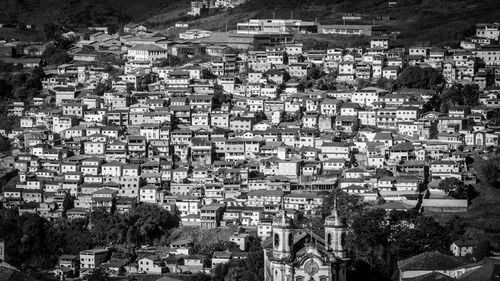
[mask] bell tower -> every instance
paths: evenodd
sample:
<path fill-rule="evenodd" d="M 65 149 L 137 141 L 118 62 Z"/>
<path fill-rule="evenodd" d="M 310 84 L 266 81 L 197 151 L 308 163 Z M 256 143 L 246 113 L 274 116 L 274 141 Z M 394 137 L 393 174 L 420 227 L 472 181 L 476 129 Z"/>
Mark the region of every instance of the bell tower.
<path fill-rule="evenodd" d="M 292 253 L 293 247 L 293 222 L 292 218 L 288 217 L 284 208 L 284 202 L 282 198 L 282 205 L 280 210 L 277 216 L 273 219 L 272 228 L 273 250 L 273 254 L 274 258 L 279 259 L 286 259 L 290 257 Z"/>
<path fill-rule="evenodd" d="M 336 195 L 334 201 L 334 206 L 331 213 L 325 220 L 324 228 L 325 232 L 325 240 L 326 250 L 331 252 L 337 257 L 341 259 L 346 258 L 346 247 L 345 243 L 346 229 L 345 225 L 341 221 L 340 216 L 337 209 L 337 200 Z"/>

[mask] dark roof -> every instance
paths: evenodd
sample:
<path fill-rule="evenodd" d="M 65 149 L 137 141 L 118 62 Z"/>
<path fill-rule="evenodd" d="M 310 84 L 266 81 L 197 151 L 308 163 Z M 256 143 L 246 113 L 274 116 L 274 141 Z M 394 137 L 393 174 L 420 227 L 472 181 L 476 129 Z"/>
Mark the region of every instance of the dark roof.
<path fill-rule="evenodd" d="M 483 265 L 480 267 L 471 271 L 467 272 L 461 276 L 456 280 L 460 281 L 500 281 L 500 260 L 490 259 L 492 258 L 487 258 L 482 261 Z"/>
<path fill-rule="evenodd" d="M 461 247 L 476 246 L 477 244 L 477 242 L 473 240 L 456 240 L 452 243 L 455 244 L 457 246 Z"/>
<path fill-rule="evenodd" d="M 230 259 L 232 255 L 232 253 L 227 251 L 216 251 L 214 252 L 212 257 L 214 258 L 225 259 Z"/>
<path fill-rule="evenodd" d="M 448 270 L 458 268 L 467 264 L 467 262 L 460 258 L 443 254 L 437 251 L 429 251 L 412 257 L 404 260 L 398 261 L 398 268 L 403 271 L 410 270 Z"/>
<path fill-rule="evenodd" d="M 411 143 L 405 142 L 403 143 L 401 143 L 397 144 L 390 148 L 390 151 L 411 151 L 415 150 L 415 149 Z"/>
<path fill-rule="evenodd" d="M 417 277 L 409 278 L 405 278 L 402 280 L 407 281 L 451 281 L 455 280 L 455 279 L 442 273 L 436 272 L 430 272 L 432 273 L 425 274 Z"/>

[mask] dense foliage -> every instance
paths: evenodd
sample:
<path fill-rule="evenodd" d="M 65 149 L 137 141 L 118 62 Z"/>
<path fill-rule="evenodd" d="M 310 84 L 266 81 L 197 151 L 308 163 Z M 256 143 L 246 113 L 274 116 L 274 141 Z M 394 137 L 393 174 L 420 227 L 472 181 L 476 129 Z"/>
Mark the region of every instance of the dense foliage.
<path fill-rule="evenodd" d="M 475 106 L 479 104 L 479 89 L 478 85 L 474 84 L 469 84 L 465 85 L 459 84 L 455 84 L 448 88 L 441 90 L 432 96 L 423 106 L 423 112 L 434 111 L 445 113 L 447 113 L 450 107 L 455 106 L 460 106 L 464 105 L 471 106 Z"/>
<path fill-rule="evenodd" d="M 456 178 L 446 178 L 440 182 L 439 185 L 439 189 L 443 190 L 446 194 L 456 199 L 471 199 L 475 196 L 475 192 L 474 188 L 470 185 L 466 185 L 463 181 Z"/>
<path fill-rule="evenodd" d="M 44 76 L 42 68 L 36 68 L 31 71 L 27 71 L 17 68 L 11 64 L 6 64 L 0 63 L 0 67 L 5 71 L 0 72 L 0 97 L 2 101 L 21 100 L 29 100 L 38 94 L 42 88 L 42 84 L 41 80 Z M 5 114 L 5 111 L 1 112 Z"/>
<path fill-rule="evenodd" d="M 483 185 L 496 188 L 500 188 L 500 157 L 496 156 L 486 160 L 476 161 L 473 164 L 474 169 L 476 174 L 476 177 L 480 180 Z"/>
<path fill-rule="evenodd" d="M 162 9 L 176 4 L 183 1 L 179 0 L 160 1 L 150 0 L 137 1 L 131 0 L 87 0 L 83 1 L 75 0 L 68 1 L 64 0 L 52 0 L 48 1 L 28 0 L 21 1 L 13 0 L 0 0 L 0 7 L 3 7 L 0 17 L 0 21 L 15 22 L 37 24 L 44 24 L 58 22 L 62 24 L 71 26 L 106 25 L 115 27 L 130 21 L 139 20 L 158 12 Z"/>
<path fill-rule="evenodd" d="M 212 281 L 259 281 L 263 280 L 264 274 L 264 261 L 263 250 L 258 252 L 254 252 L 249 254 L 248 258 L 243 260 L 233 259 L 226 263 L 218 264 L 213 271 Z"/>
<path fill-rule="evenodd" d="M 80 251 L 94 247 L 114 246 L 126 246 L 156 243 L 174 227 L 178 226 L 179 218 L 158 206 L 149 204 L 138 204 L 129 212 L 122 214 L 111 214 L 99 210 L 92 212 L 90 220 L 84 219 L 67 220 L 62 219 L 51 222 L 37 215 L 25 213 L 20 216 L 17 210 L 7 209 L 0 209 L 0 240 L 4 240 L 6 244 L 6 261 L 21 268 L 51 268 L 59 255 L 64 254 L 76 254 Z"/>
<path fill-rule="evenodd" d="M 19 117 L 15 116 L 7 116 L 9 104 L 14 101 L 23 101 L 30 102 L 34 97 L 38 95 L 42 89 L 42 84 L 41 79 L 45 77 L 45 74 L 42 68 L 37 67 L 30 71 L 26 71 L 20 66 L 9 63 L 0 63 L 0 129 L 10 130 L 19 126 Z M 1 151 L 8 149 L 8 146 L 3 145 L 4 141 L 2 139 L 0 146 Z"/>
<path fill-rule="evenodd" d="M 319 212 L 321 216 L 312 218 L 312 226 L 316 233 L 323 235 L 323 228 L 324 218 L 330 214 L 336 199 L 338 212 L 342 220 L 350 226 L 347 238 L 347 247 L 353 260 L 348 276 L 353 280 L 390 280 L 397 267 L 396 262 L 403 259 L 428 251 L 438 250 L 444 253 L 448 253 L 448 247 L 452 237 L 449 231 L 430 216 L 423 215 L 415 210 L 388 212 L 381 208 L 372 208 L 363 203 L 358 196 L 339 191 L 327 193 L 323 206 Z M 380 176 L 389 175 L 386 171 L 380 170 Z"/>
<path fill-rule="evenodd" d="M 388 213 L 384 209 L 376 208 L 367 208 L 353 216 L 351 223 L 351 228 L 348 237 L 348 247 L 355 261 L 353 273 L 359 278 L 363 278 L 363 280 L 372 280 L 370 276 L 374 275 L 379 276 L 376 280 L 389 280 L 396 270 L 396 261 L 427 251 L 432 251 L 437 250 L 447 254 L 451 239 L 448 230 L 431 217 L 425 216 L 414 211 L 392 211 Z M 356 265 L 370 269 L 366 271 L 356 268 Z"/>
<path fill-rule="evenodd" d="M 417 66 L 409 66 L 404 69 L 398 77 L 396 81 L 398 87 L 408 88 L 429 89 L 435 89 L 442 84 L 444 80 L 440 71 L 434 68 L 428 67 L 424 68 Z"/>

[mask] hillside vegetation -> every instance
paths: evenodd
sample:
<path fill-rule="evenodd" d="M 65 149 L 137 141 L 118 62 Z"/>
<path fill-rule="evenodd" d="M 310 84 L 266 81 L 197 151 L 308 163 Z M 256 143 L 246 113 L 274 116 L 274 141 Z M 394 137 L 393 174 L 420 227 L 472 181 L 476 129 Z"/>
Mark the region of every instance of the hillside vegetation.
<path fill-rule="evenodd" d="M 103 25 L 120 27 L 129 22 L 142 22 L 157 30 L 163 30 L 176 21 L 189 21 L 192 27 L 214 30 L 234 29 L 236 23 L 251 18 L 295 18 L 305 20 L 317 20 L 323 24 L 342 23 L 341 13 L 354 12 L 363 14 L 363 21 L 347 21 L 346 24 L 373 24 L 385 26 L 390 31 L 398 31 L 400 35 L 396 43 L 400 45 L 418 44 L 423 45 L 446 45 L 473 34 L 472 26 L 479 22 L 491 22 L 500 19 L 500 9 L 498 9 L 498 0 L 484 0 L 480 2 L 473 0 L 399 0 L 397 6 L 389 8 L 387 0 L 252 0 L 234 9 L 197 18 L 186 16 L 191 1 L 183 0 L 145 0 L 139 1 L 129 0 L 0 0 L 0 22 L 14 22 L 42 25 L 55 22 L 68 27 L 85 27 L 91 25 Z"/>
<path fill-rule="evenodd" d="M 154 0 L 143 0 L 139 1 L 133 0 L 46 0 L 42 1 L 38 0 L 0 0 L 0 22 L 32 24 L 42 25 L 55 22 L 72 27 L 85 27 L 95 25 L 116 25 L 120 26 L 132 21 L 140 21 L 164 11 L 169 11 L 177 9 L 184 10 L 189 6 L 189 1 L 181 0 L 166 0 L 162 1 Z"/>
<path fill-rule="evenodd" d="M 346 24 L 372 24 L 384 26 L 390 31 L 396 31 L 401 32 L 398 41 L 401 45 L 418 44 L 424 45 L 445 44 L 473 34 L 472 26 L 477 23 L 497 21 L 500 16 L 499 2 L 495 0 L 487 0 L 479 2 L 471 0 L 399 0 L 397 6 L 389 8 L 387 0 L 311 0 L 307 1 L 295 0 L 251 0 L 245 4 L 236 9 L 256 12 L 256 18 L 285 18 L 291 17 L 304 20 L 317 20 L 323 24 L 344 23 L 341 19 L 341 13 L 354 12 L 363 14 L 364 20 L 360 21 L 346 21 Z"/>

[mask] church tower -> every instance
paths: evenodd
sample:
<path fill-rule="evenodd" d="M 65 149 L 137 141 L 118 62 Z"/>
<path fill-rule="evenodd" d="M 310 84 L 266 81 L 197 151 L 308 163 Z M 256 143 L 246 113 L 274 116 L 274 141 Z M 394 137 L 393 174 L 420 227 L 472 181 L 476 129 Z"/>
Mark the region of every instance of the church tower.
<path fill-rule="evenodd" d="M 345 243 L 346 229 L 345 225 L 341 222 L 339 214 L 337 209 L 336 196 L 334 202 L 334 206 L 332 212 L 325 220 L 324 228 L 325 234 L 325 240 L 326 250 L 331 252 L 338 258 L 342 259 L 346 258 L 346 247 Z"/>
<path fill-rule="evenodd" d="M 292 218 L 288 217 L 284 208 L 284 204 L 282 204 L 282 207 L 278 214 L 274 219 L 272 225 L 273 252 L 273 257 L 276 259 L 286 259 L 290 258 L 293 250 L 293 222 Z"/>

